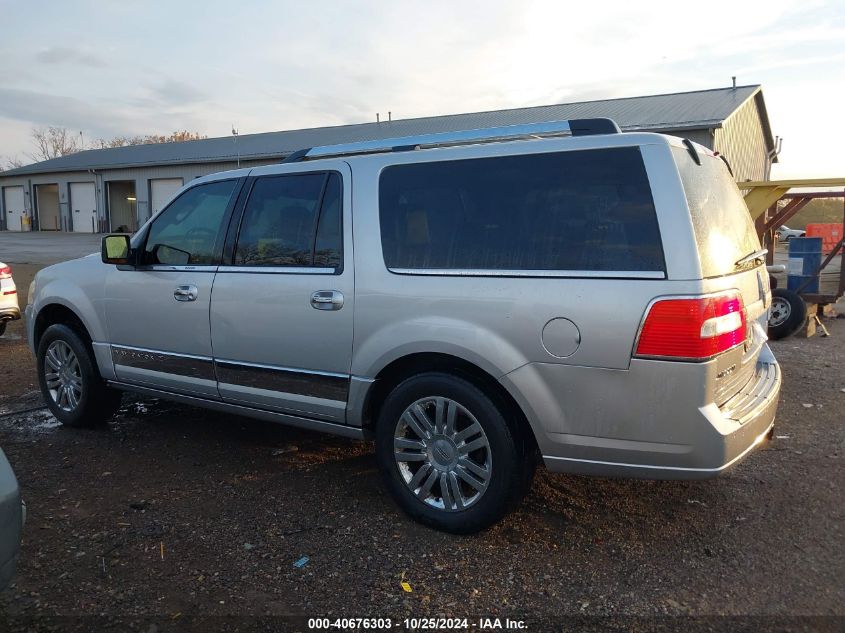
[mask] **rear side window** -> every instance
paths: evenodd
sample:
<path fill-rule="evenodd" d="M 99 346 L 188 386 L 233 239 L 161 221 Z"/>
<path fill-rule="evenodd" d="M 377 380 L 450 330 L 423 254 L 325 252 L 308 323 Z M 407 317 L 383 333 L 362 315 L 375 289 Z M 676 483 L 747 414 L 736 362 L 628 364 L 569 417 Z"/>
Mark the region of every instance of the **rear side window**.
<path fill-rule="evenodd" d="M 235 264 L 245 266 L 308 267 L 340 267 L 341 239 L 341 182 L 339 174 L 331 172 L 262 177 L 256 181 L 246 205 L 236 248 Z"/>
<path fill-rule="evenodd" d="M 689 208 L 704 278 L 735 273 L 735 262 L 761 247 L 747 207 L 737 186 L 721 159 L 700 153 L 701 165 L 697 164 L 686 149 L 672 147 L 673 152 L 683 185 Z"/>
<path fill-rule="evenodd" d="M 383 254 L 388 269 L 507 271 L 664 271 L 663 255 L 654 204 L 639 148 L 614 148 L 401 165 L 385 168 L 380 179 L 380 217 Z"/>

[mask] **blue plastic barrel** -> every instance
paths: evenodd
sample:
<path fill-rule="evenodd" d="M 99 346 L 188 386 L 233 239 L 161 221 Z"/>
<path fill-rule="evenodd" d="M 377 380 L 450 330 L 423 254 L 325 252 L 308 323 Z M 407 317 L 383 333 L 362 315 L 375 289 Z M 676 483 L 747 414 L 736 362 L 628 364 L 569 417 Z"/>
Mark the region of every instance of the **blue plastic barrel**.
<path fill-rule="evenodd" d="M 822 245 L 823 239 L 819 237 L 794 237 L 789 240 L 789 259 L 787 269 L 787 289 L 796 291 L 801 288 L 801 293 L 809 293 L 813 294 L 819 292 L 819 276 L 815 274 L 822 261 Z M 802 289 L 801 285 L 806 284 Z"/>

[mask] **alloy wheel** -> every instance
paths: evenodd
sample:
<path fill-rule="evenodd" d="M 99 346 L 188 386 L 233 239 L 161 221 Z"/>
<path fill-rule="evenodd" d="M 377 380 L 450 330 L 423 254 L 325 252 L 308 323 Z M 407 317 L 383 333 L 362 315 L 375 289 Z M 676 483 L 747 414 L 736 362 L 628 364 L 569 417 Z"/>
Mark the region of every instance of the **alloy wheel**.
<path fill-rule="evenodd" d="M 485 431 L 475 417 L 460 403 L 445 397 L 427 397 L 416 401 L 406 408 L 396 425 L 394 436 L 394 458 L 400 473 L 408 488 L 420 501 L 439 509 L 451 512 L 461 511 L 477 503 L 489 487 L 492 471 L 492 451 Z"/>
<path fill-rule="evenodd" d="M 45 379 L 48 391 L 55 404 L 63 411 L 70 412 L 76 409 L 82 396 L 83 382 L 79 361 L 76 355 L 68 344 L 61 340 L 55 340 L 47 348 L 44 359 L 44 365 Z"/>

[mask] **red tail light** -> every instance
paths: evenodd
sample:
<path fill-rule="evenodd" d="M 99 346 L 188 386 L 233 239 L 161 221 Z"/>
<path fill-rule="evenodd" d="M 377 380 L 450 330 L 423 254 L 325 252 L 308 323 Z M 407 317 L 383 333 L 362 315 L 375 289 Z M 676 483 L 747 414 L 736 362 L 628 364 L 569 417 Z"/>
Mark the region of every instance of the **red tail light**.
<path fill-rule="evenodd" d="M 735 291 L 714 296 L 657 300 L 652 304 L 645 318 L 637 345 L 636 355 L 641 357 L 698 360 L 707 359 L 726 351 L 743 342 L 746 330 L 746 319 L 742 299 Z"/>
<path fill-rule="evenodd" d="M 0 268 L 0 279 L 10 279 L 12 276 L 11 272 L 11 268 L 7 265 L 2 265 Z"/>

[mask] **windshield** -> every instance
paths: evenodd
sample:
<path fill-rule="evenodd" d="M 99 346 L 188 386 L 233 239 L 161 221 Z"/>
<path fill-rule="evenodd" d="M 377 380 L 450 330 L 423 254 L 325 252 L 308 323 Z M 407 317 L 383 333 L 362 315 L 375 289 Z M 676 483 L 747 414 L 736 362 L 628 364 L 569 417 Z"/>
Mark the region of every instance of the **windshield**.
<path fill-rule="evenodd" d="M 698 165 L 685 148 L 672 148 L 686 195 L 693 225 L 704 278 L 732 274 L 736 270 L 735 263 L 747 255 L 761 248 L 750 215 L 738 188 L 723 162 L 719 158 L 700 153 L 702 165 Z"/>

